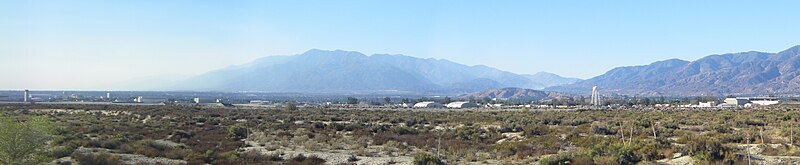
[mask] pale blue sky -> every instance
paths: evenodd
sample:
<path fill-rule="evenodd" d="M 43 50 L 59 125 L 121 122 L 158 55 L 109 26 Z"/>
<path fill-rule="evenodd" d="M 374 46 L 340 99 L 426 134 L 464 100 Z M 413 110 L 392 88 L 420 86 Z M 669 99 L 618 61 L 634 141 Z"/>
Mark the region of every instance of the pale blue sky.
<path fill-rule="evenodd" d="M 640 65 L 671 58 L 694 60 L 710 54 L 749 51 L 775 52 L 800 44 L 799 1 L 654 1 L 647 0 L 625 1 L 406 1 L 219 1 L 139 0 L 124 1 L 104 0 L 91 1 L 73 0 L 2 0 L 0 4 L 0 77 L 0 89 L 101 89 L 104 84 L 158 75 L 194 75 L 231 65 L 242 64 L 263 56 L 299 54 L 311 48 L 352 50 L 370 54 L 376 53 L 403 54 L 417 57 L 446 59 L 469 65 L 485 65 L 517 73 L 551 72 L 570 77 L 591 78 L 617 66 Z"/>

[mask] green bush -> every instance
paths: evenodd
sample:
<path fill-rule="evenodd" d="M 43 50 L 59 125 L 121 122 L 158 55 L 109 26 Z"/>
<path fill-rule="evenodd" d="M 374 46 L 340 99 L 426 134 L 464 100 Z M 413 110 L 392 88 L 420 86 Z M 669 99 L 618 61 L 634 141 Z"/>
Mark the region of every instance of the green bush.
<path fill-rule="evenodd" d="M 247 138 L 248 129 L 247 128 L 244 124 L 238 123 L 229 128 L 228 131 L 228 137 L 235 139 L 242 139 Z"/>
<path fill-rule="evenodd" d="M 45 117 L 34 117 L 24 122 L 18 122 L 11 118 L 0 114 L 0 163 L 9 164 L 37 164 L 49 161 L 45 159 L 48 155 L 46 149 L 47 145 L 47 141 L 53 139 L 53 135 L 56 131 L 56 127 Z"/>
<path fill-rule="evenodd" d="M 84 154 L 76 153 L 72 154 L 72 158 L 74 158 L 79 164 L 84 165 L 119 165 L 123 164 L 119 156 L 110 154 L 105 152 L 100 152 L 102 153 L 88 153 Z"/>
<path fill-rule="evenodd" d="M 429 153 L 421 152 L 422 153 L 418 153 L 414 156 L 413 163 L 411 164 L 418 165 L 443 165 L 445 164 L 441 159 L 434 155 Z"/>
<path fill-rule="evenodd" d="M 568 153 L 560 153 L 555 155 L 549 156 L 544 158 L 539 161 L 540 165 L 565 165 L 570 164 L 571 159 L 573 159 L 572 155 Z"/>

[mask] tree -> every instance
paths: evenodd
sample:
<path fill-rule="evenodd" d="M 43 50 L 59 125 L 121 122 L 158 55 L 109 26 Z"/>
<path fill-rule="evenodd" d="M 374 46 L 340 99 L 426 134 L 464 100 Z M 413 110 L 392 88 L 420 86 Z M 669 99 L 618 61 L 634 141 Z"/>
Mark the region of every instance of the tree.
<path fill-rule="evenodd" d="M 391 104 L 391 99 L 389 97 L 385 97 L 384 100 L 385 104 Z"/>
<path fill-rule="evenodd" d="M 347 97 L 347 104 L 356 104 L 358 103 L 358 99 L 357 99 L 353 97 Z"/>
<path fill-rule="evenodd" d="M 248 134 L 248 130 L 246 126 L 244 124 L 238 123 L 228 128 L 228 135 L 230 138 L 237 139 L 242 139 L 247 138 Z"/>
<path fill-rule="evenodd" d="M 298 108 L 295 101 L 288 101 L 286 104 L 285 109 L 288 110 L 297 110 Z"/>
<path fill-rule="evenodd" d="M 34 117 L 27 121 L 23 122 L 19 122 L 7 117 L 0 115 L 0 164 L 12 165 L 25 164 L 39 164 L 47 161 L 46 152 L 47 141 L 51 140 L 56 129 L 56 127 L 48 120 L 44 117 Z"/>
<path fill-rule="evenodd" d="M 444 105 L 445 104 L 452 102 L 451 98 L 447 97 L 445 97 L 443 101 Z"/>

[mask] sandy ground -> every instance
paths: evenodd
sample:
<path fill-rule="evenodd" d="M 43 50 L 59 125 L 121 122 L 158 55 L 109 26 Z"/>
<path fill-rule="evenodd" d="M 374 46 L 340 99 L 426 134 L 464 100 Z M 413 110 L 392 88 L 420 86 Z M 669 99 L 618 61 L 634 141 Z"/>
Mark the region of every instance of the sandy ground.
<path fill-rule="evenodd" d="M 688 156 L 683 156 L 673 159 L 663 159 L 656 162 L 656 164 L 663 165 L 694 165 L 694 161 L 693 158 L 687 155 Z"/>

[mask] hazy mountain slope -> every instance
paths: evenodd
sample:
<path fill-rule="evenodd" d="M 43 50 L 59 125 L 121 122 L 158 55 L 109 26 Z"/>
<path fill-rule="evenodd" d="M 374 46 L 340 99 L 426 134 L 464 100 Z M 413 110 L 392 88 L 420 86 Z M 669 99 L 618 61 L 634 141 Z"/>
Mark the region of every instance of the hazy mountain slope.
<path fill-rule="evenodd" d="M 545 86 L 535 82 L 528 77 L 484 66 L 468 66 L 445 60 L 423 59 L 400 55 L 391 55 L 379 54 L 368 56 L 357 52 L 347 51 L 329 51 L 312 49 L 302 54 L 291 56 L 271 56 L 256 60 L 250 63 L 214 71 L 191 78 L 177 85 L 176 89 L 187 90 L 233 91 L 303 92 L 341 93 L 371 91 L 396 91 L 462 93 L 505 87 L 543 88 Z"/>
<path fill-rule="evenodd" d="M 547 98 L 559 96 L 559 94 L 552 92 L 543 91 L 530 89 L 520 88 L 501 88 L 499 89 L 492 89 L 459 96 L 459 98 L 464 99 L 471 99 L 494 98 L 502 99 L 525 100 L 539 100 Z"/>
<path fill-rule="evenodd" d="M 656 62 L 648 65 L 616 68 L 609 71 L 602 75 L 573 84 L 547 88 L 549 90 L 578 93 L 589 93 L 595 85 L 605 93 L 612 93 L 642 95 L 698 95 L 761 94 L 800 92 L 800 79 L 798 78 L 800 62 L 800 46 L 796 46 L 778 53 L 748 52 L 708 56 L 691 62 L 676 59 Z"/>
<path fill-rule="evenodd" d="M 468 66 L 456 63 L 446 60 L 424 59 L 398 55 L 392 55 L 378 54 L 369 57 L 376 62 L 394 66 L 402 69 L 422 76 L 436 84 L 444 86 L 450 86 L 459 83 L 466 83 L 478 79 L 490 79 L 498 82 L 501 86 L 510 87 L 539 87 L 540 85 L 522 76 L 509 72 L 504 71 L 489 67 L 479 65 L 477 66 Z"/>
<path fill-rule="evenodd" d="M 539 72 L 533 75 L 527 74 L 522 75 L 528 78 L 535 83 L 540 84 L 544 87 L 548 87 L 555 86 L 571 84 L 579 81 L 582 79 L 574 78 L 568 78 L 557 75 L 552 73 L 544 72 Z"/>

